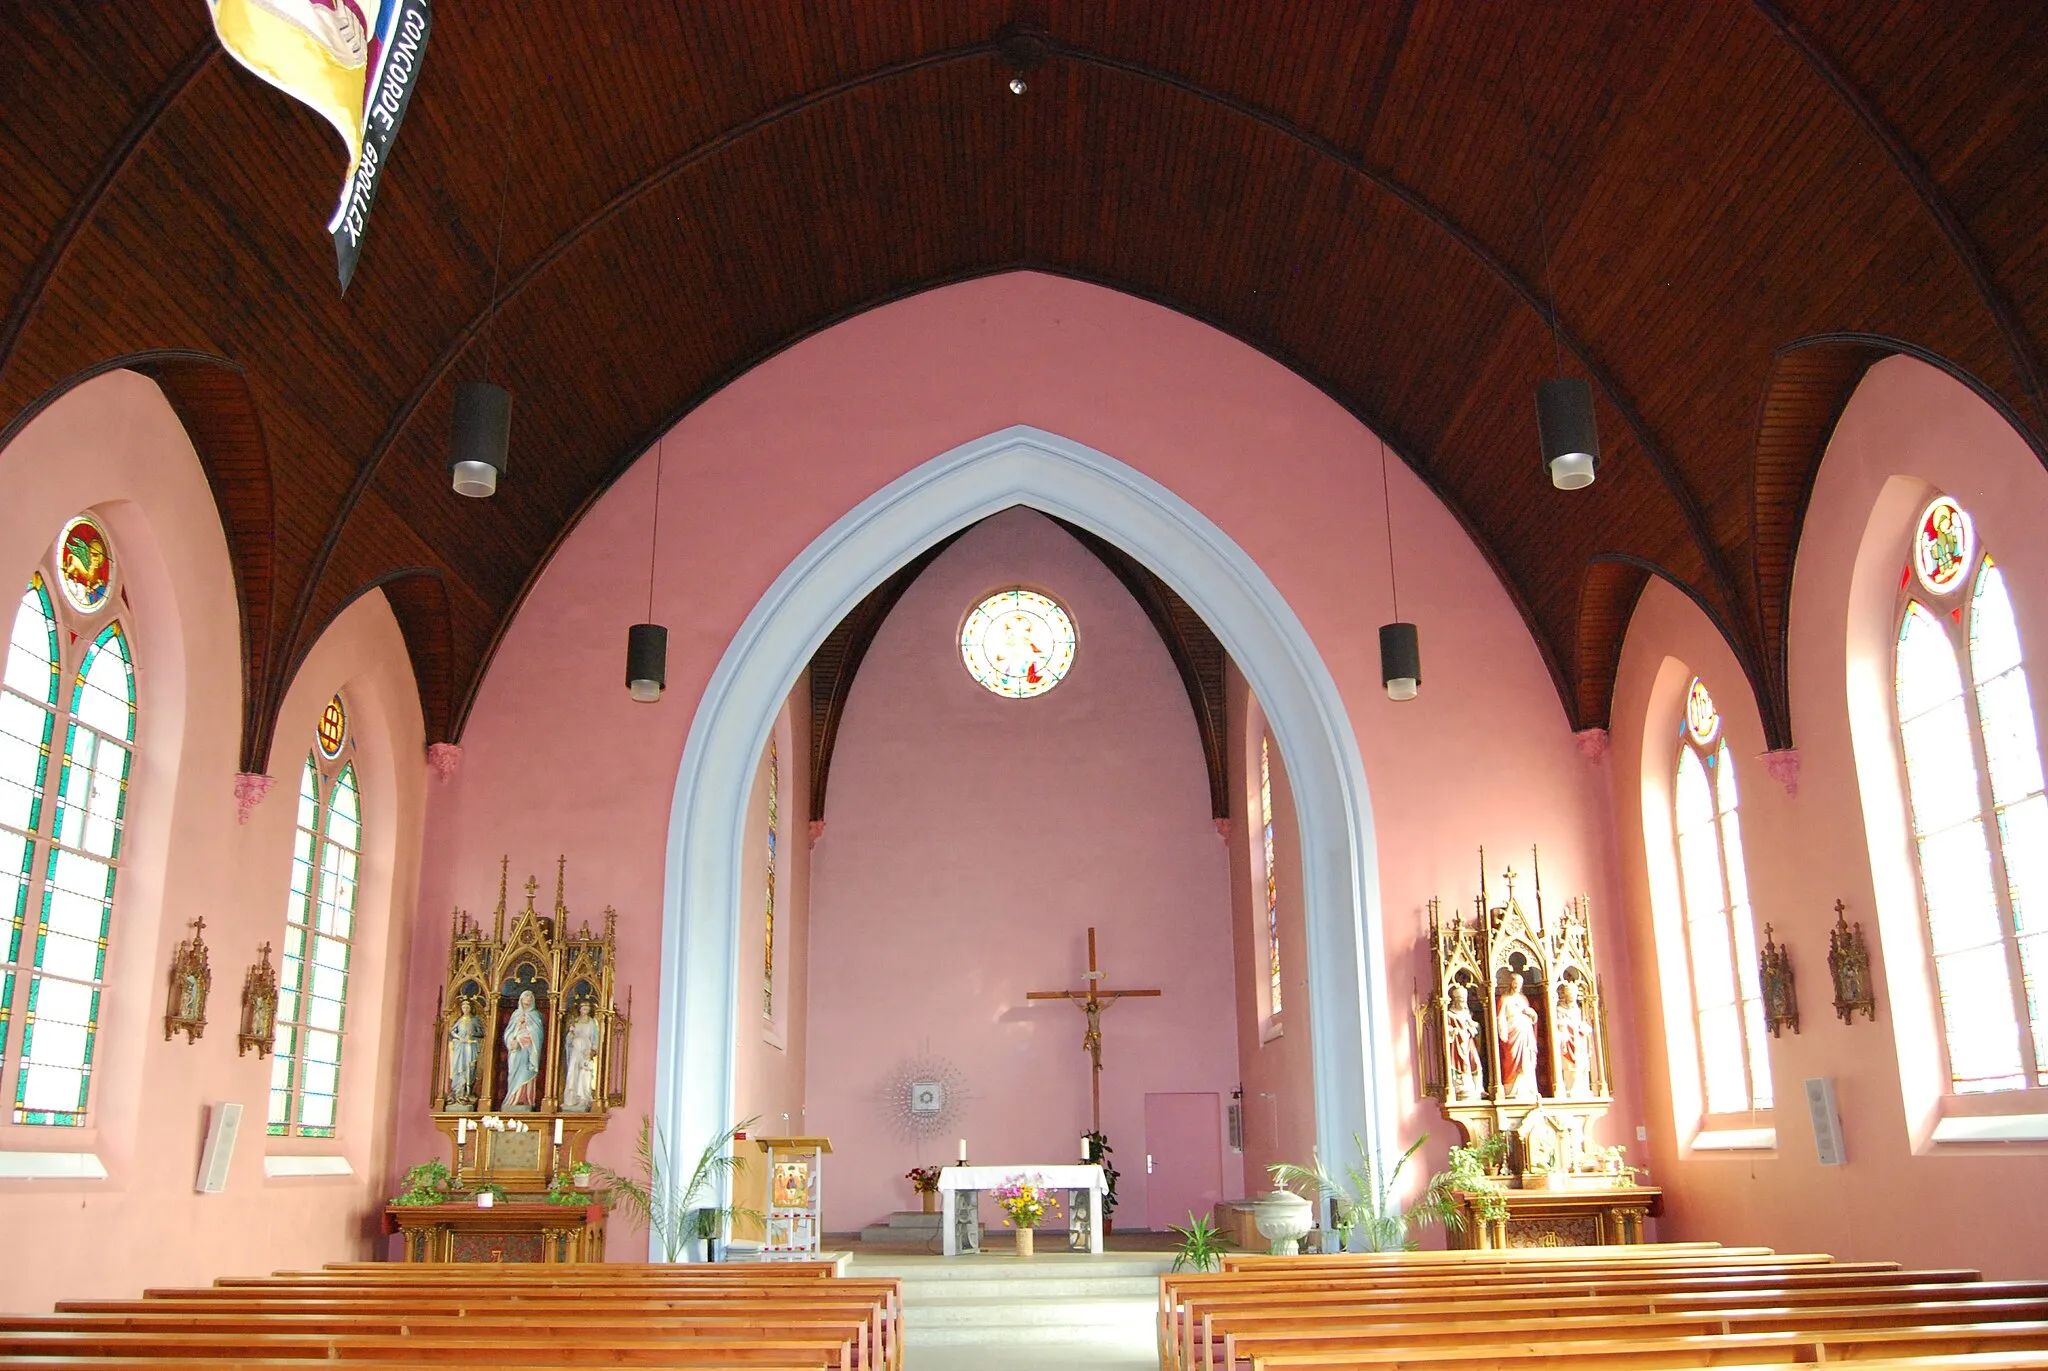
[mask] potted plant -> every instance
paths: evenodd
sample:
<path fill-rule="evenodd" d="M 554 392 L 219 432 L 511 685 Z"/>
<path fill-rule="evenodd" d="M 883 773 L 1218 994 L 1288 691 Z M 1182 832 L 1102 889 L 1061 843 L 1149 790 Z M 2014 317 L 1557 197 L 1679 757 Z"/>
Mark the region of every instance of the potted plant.
<path fill-rule="evenodd" d="M 1189 1213 L 1190 1225 L 1186 1228 L 1169 1225 L 1170 1230 L 1179 1236 L 1179 1241 L 1171 1271 L 1191 1270 L 1197 1273 L 1218 1271 L 1222 1254 L 1232 1245 L 1228 1237 L 1214 1227 L 1210 1218 Z"/>
<path fill-rule="evenodd" d="M 1491 1134 L 1478 1142 L 1450 1148 L 1447 1170 L 1432 1179 L 1432 1186 L 1441 1181 L 1447 1194 L 1470 1205 L 1475 1217 L 1484 1224 L 1504 1220 L 1509 1216 L 1499 1179 L 1509 1151 L 1510 1135 L 1504 1132 Z M 1447 1227 L 1457 1230 L 1464 1228 L 1464 1211 L 1457 1209 Z"/>
<path fill-rule="evenodd" d="M 1016 1252 L 1021 1259 L 1034 1256 L 1034 1229 L 1049 1215 L 1058 1211 L 1058 1200 L 1039 1177 L 1011 1176 L 990 1194 L 1005 1213 L 1005 1225 L 1016 1229 Z"/>
<path fill-rule="evenodd" d="M 1087 1145 L 1087 1161 L 1102 1168 L 1104 1176 L 1104 1192 L 1101 1218 L 1103 1235 L 1107 1237 L 1113 1233 L 1113 1212 L 1117 1202 L 1117 1181 L 1120 1173 L 1111 1160 L 1112 1148 L 1104 1134 L 1099 1131 L 1092 1131 L 1084 1135 Z"/>
<path fill-rule="evenodd" d="M 588 1162 L 581 1162 L 554 1177 L 545 1198 L 545 1202 L 559 1205 L 583 1207 L 595 1202 L 603 1203 L 603 1195 L 593 1193 L 595 1178 L 594 1170 Z"/>
<path fill-rule="evenodd" d="M 1349 1248 L 1352 1231 L 1359 1231 L 1364 1251 L 1385 1252 L 1408 1250 L 1417 1246 L 1416 1230 L 1437 1222 L 1453 1227 L 1459 1220 L 1457 1205 L 1445 1176 L 1432 1177 L 1415 1203 L 1404 1209 L 1394 1201 L 1400 1172 L 1427 1141 L 1427 1134 L 1417 1138 L 1390 1168 L 1377 1163 L 1354 1133 L 1358 1162 L 1347 1165 L 1341 1175 L 1332 1174 L 1315 1154 L 1310 1168 L 1282 1162 L 1268 1167 L 1277 1184 L 1309 1183 L 1331 1203 L 1331 1225 L 1338 1235 L 1340 1248 Z"/>
<path fill-rule="evenodd" d="M 507 1191 L 499 1184 L 492 1182 L 481 1182 L 473 1190 L 474 1203 L 480 1208 L 489 1208 L 509 1199 Z"/>
<path fill-rule="evenodd" d="M 600 1185 L 599 1199 L 608 1209 L 617 1206 L 633 1221 L 647 1226 L 666 1262 L 682 1261 L 693 1240 L 715 1238 L 721 1224 L 730 1220 L 761 1217 L 758 1211 L 736 1205 L 718 1205 L 732 1177 L 745 1171 L 745 1158 L 727 1151 L 738 1135 L 750 1129 L 757 1120 L 750 1118 L 728 1128 L 708 1142 L 686 1178 L 679 1174 L 663 1132 L 645 1117 L 636 1147 L 637 1175 L 628 1175 L 598 1164 L 591 1168 Z"/>
<path fill-rule="evenodd" d="M 423 1206 L 446 1202 L 451 1198 L 452 1176 L 446 1164 L 436 1159 L 412 1167 L 407 1173 L 402 1191 L 388 1201 L 395 1206 Z"/>
<path fill-rule="evenodd" d="M 937 1165 L 914 1166 L 904 1177 L 911 1182 L 920 1199 L 923 1214 L 935 1214 L 940 1176 L 943 1168 Z"/>

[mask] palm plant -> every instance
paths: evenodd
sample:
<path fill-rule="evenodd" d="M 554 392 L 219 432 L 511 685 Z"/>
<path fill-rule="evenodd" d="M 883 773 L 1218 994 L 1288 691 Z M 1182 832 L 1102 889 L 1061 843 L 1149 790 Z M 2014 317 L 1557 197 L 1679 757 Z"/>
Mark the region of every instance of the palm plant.
<path fill-rule="evenodd" d="M 745 1171 L 745 1158 L 728 1150 L 733 1142 L 757 1121 L 753 1117 L 733 1125 L 707 1143 L 686 1180 L 678 1175 L 664 1132 L 645 1116 L 636 1149 L 639 1175 L 626 1175 L 606 1166 L 591 1166 L 600 1184 L 596 1197 L 607 1207 L 621 1209 L 631 1221 L 645 1225 L 660 1245 L 665 1262 L 681 1260 L 691 1238 L 711 1239 L 725 1222 L 746 1218 L 759 1220 L 760 1212 L 737 1204 L 718 1205 L 718 1196 L 729 1192 L 729 1180 Z"/>
<path fill-rule="evenodd" d="M 1416 1230 L 1438 1222 L 1452 1229 L 1461 1228 L 1464 1221 L 1446 1174 L 1433 1176 L 1416 1202 L 1404 1209 L 1395 1202 L 1395 1192 L 1402 1169 L 1429 1139 L 1426 1134 L 1418 1138 L 1390 1168 L 1377 1164 L 1357 1134 L 1353 1134 L 1359 1161 L 1345 1166 L 1341 1176 L 1331 1173 L 1314 1153 L 1309 1168 L 1289 1163 L 1276 1163 L 1267 1168 L 1278 1186 L 1306 1182 L 1331 1203 L 1331 1222 L 1346 1247 L 1352 1230 L 1360 1230 L 1366 1251 L 1387 1252 L 1412 1249 L 1417 1245 Z"/>
<path fill-rule="evenodd" d="M 1168 1226 L 1180 1239 L 1171 1270 L 1177 1272 L 1188 1268 L 1198 1273 L 1218 1270 L 1222 1254 L 1232 1245 L 1229 1238 L 1217 1230 L 1207 1216 L 1197 1216 L 1190 1213 L 1190 1227 Z"/>

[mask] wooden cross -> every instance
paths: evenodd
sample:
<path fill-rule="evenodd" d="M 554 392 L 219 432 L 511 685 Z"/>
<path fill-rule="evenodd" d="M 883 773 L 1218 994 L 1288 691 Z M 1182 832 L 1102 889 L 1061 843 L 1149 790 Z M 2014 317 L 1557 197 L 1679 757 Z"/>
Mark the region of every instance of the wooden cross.
<path fill-rule="evenodd" d="M 1099 983 L 1104 973 L 1097 968 L 1095 927 L 1088 928 L 1088 985 L 1085 991 L 1072 990 L 1027 992 L 1027 1000 L 1065 999 L 1076 1003 L 1086 1016 L 1088 1025 L 1083 1042 L 1084 1048 L 1090 1053 L 1092 1065 L 1091 1091 L 1092 1131 L 1099 1134 L 1101 1130 L 1100 1107 L 1100 1087 L 1102 1067 L 1100 1017 L 1102 1010 L 1119 999 L 1129 997 L 1158 997 L 1163 993 L 1157 989 L 1102 990 Z"/>

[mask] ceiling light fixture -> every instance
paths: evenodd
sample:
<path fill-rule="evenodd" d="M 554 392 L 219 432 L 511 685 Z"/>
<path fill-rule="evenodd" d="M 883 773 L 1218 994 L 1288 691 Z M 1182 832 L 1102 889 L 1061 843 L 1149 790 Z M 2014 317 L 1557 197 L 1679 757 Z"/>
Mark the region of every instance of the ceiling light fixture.
<path fill-rule="evenodd" d="M 1539 383 L 1537 394 L 1539 441 L 1543 469 L 1554 488 L 1573 491 L 1591 485 L 1597 477 L 1599 449 L 1591 386 L 1583 378 L 1565 377 L 1549 243 L 1536 161 L 1534 123 L 1529 104 L 1526 78 L 1519 61 L 1515 62 L 1522 86 L 1526 152 L 1544 273 L 1544 292 L 1557 376 Z"/>
<path fill-rule="evenodd" d="M 508 111 L 505 170 L 492 264 L 489 304 L 484 325 L 483 379 L 461 383 L 456 389 L 449 459 L 450 484 L 457 494 L 473 498 L 492 497 L 508 464 L 511 400 L 508 390 L 489 381 L 505 227 L 513 167 L 512 115 Z"/>
<path fill-rule="evenodd" d="M 1007 85 L 1012 94 L 1023 97 L 1029 89 L 1028 76 L 1037 67 L 1049 59 L 1053 51 L 1050 39 L 1041 27 L 1028 21 L 1013 21 L 999 29 L 994 40 L 997 53 L 1011 70 Z"/>
<path fill-rule="evenodd" d="M 630 626 L 627 647 L 626 682 L 632 701 L 644 703 L 659 702 L 665 689 L 667 628 L 653 622 L 654 588 L 658 547 L 659 505 L 665 436 L 657 442 L 657 461 L 652 515 L 647 621 Z"/>
<path fill-rule="evenodd" d="M 1390 583 L 1393 598 L 1394 622 L 1380 626 L 1379 633 L 1383 680 L 1389 699 L 1399 703 L 1416 697 L 1421 679 L 1418 629 L 1415 624 L 1401 621 L 1398 606 L 1398 592 L 1387 468 L 1387 446 L 1383 436 L 1380 440 L 1383 496 Z"/>

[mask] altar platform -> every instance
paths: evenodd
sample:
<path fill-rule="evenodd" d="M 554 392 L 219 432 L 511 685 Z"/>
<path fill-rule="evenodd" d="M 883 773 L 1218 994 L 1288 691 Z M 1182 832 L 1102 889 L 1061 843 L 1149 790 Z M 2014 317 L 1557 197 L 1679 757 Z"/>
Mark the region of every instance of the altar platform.
<path fill-rule="evenodd" d="M 1070 1248 L 1100 1255 L 1103 1250 L 1101 1227 L 1094 1217 L 1100 1214 L 1105 1185 L 1102 1168 L 1096 1164 L 1028 1164 L 944 1167 L 937 1183 L 941 1199 L 942 1254 L 948 1257 L 981 1250 L 983 1231 L 979 1209 L 979 1194 L 1021 1177 L 1066 1195 L 1061 1204 Z"/>

